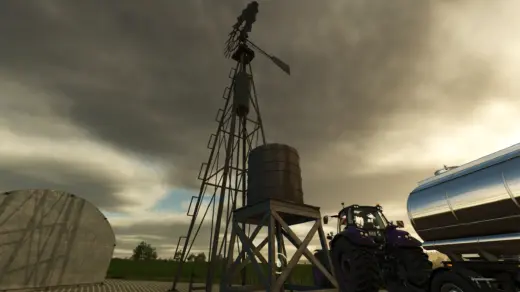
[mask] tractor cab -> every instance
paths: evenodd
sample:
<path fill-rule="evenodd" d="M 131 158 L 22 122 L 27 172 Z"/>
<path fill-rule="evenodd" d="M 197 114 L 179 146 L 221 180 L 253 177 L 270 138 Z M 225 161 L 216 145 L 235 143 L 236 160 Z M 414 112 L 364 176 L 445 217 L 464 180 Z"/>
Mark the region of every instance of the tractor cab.
<path fill-rule="evenodd" d="M 339 233 L 347 228 L 352 226 L 363 230 L 368 233 L 369 236 L 374 238 L 374 240 L 379 241 L 379 239 L 384 240 L 385 230 L 390 224 L 382 213 L 382 207 L 378 205 L 374 206 L 366 206 L 353 205 L 345 207 L 344 205 L 337 215 L 331 216 L 333 218 L 337 218 L 337 233 Z M 324 220 L 326 225 L 329 217 L 325 216 Z"/>
<path fill-rule="evenodd" d="M 379 206 L 367 206 L 351 205 L 353 206 L 344 207 L 338 214 L 338 231 L 350 226 L 355 226 L 355 227 L 369 231 L 371 230 L 375 231 L 380 230 L 384 230 L 388 226 L 388 222 L 382 213 L 382 208 Z"/>

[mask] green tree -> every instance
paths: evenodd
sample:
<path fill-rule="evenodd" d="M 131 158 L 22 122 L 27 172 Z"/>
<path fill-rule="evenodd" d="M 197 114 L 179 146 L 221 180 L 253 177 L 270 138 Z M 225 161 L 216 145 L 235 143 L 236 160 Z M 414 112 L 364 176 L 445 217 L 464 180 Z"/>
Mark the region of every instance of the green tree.
<path fill-rule="evenodd" d="M 194 259 L 195 262 L 205 262 L 206 260 L 206 256 L 204 252 L 201 252 L 197 254 Z"/>
<path fill-rule="evenodd" d="M 195 261 L 196 255 L 192 253 L 190 254 L 189 254 L 186 260 L 190 262 L 191 262 Z"/>
<path fill-rule="evenodd" d="M 134 248 L 133 252 L 132 259 L 136 261 L 143 260 L 153 260 L 157 259 L 158 255 L 157 254 L 156 249 L 149 244 L 143 241 L 142 241 Z"/>
<path fill-rule="evenodd" d="M 189 254 L 186 260 L 189 262 L 205 262 L 206 260 L 206 254 L 205 256 L 204 252 L 199 252 L 201 253 L 195 254 L 193 253 Z"/>

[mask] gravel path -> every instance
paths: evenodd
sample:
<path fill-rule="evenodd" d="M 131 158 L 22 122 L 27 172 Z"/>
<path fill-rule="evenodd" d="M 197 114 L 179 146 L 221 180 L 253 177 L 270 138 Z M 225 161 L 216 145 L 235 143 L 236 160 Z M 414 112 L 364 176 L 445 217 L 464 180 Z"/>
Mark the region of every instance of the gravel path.
<path fill-rule="evenodd" d="M 45 290 L 32 290 L 32 292 L 40 291 L 53 292 L 166 292 L 171 288 L 172 284 L 171 282 L 138 281 L 133 281 L 113 279 L 108 279 L 101 285 L 90 285 L 71 287 L 64 287 L 56 288 Z M 188 292 L 188 284 L 182 283 L 179 286 L 181 292 Z"/>
<path fill-rule="evenodd" d="M 47 290 L 39 290 L 37 291 L 58 292 L 167 292 L 171 287 L 171 282 L 136 281 L 121 280 L 111 279 L 107 279 L 103 285 L 89 286 L 73 287 L 59 288 Z M 188 283 L 178 283 L 178 289 L 182 292 L 188 292 Z M 214 292 L 218 292 L 218 286 L 213 289 Z"/>

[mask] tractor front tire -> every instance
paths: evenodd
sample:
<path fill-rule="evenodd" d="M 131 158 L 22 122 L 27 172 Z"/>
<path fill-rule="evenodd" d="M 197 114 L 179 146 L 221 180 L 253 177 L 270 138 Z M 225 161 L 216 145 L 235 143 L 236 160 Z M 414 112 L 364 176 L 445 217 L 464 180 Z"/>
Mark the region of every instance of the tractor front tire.
<path fill-rule="evenodd" d="M 379 291 L 379 271 L 377 259 L 374 251 L 368 248 L 354 245 L 345 236 L 339 236 L 332 245 L 331 250 L 332 263 L 334 268 L 335 276 L 339 286 L 339 291 L 364 292 L 375 292 Z"/>
<path fill-rule="evenodd" d="M 388 283 L 388 289 L 390 292 L 399 291 L 429 291 L 430 278 L 432 271 L 432 264 L 427 255 L 420 247 L 414 247 L 412 248 L 397 248 L 391 252 L 392 257 L 397 261 L 399 275 L 394 283 Z M 391 289 L 392 286 L 397 288 Z M 406 286 L 414 286 L 412 287 L 408 287 Z"/>

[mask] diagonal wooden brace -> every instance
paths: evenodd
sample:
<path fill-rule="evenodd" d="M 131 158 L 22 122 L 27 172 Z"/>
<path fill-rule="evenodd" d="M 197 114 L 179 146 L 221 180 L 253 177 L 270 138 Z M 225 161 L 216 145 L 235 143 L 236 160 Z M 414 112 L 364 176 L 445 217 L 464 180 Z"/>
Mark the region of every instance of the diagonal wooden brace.
<path fill-rule="evenodd" d="M 233 265 L 229 271 L 230 271 L 230 274 L 240 271 L 246 266 L 250 262 L 249 258 L 246 258 L 242 263 L 241 260 L 242 251 L 240 257 L 237 258 L 233 264 Z M 255 249 L 259 252 L 263 249 L 268 242 L 269 237 L 266 237 Z M 245 254 L 245 251 L 242 252 Z"/>
<path fill-rule="evenodd" d="M 308 245 L 316 233 L 319 227 L 319 221 L 316 221 L 312 228 L 308 233 L 303 242 L 298 246 L 296 251 L 287 265 L 287 266 L 282 272 L 276 281 L 273 291 L 280 291 L 290 274 L 292 270 L 297 264 L 301 257 L 305 249 L 307 249 Z"/>
<path fill-rule="evenodd" d="M 272 215 L 275 219 L 275 220 L 279 222 L 283 229 L 284 236 L 296 247 L 302 246 L 302 242 L 283 219 L 279 215 L 276 211 L 272 211 Z M 303 250 L 303 254 L 312 264 L 316 266 L 333 285 L 337 288 L 338 286 L 337 282 L 331 274 L 314 256 L 306 247 Z M 318 228 L 321 227 L 321 221 L 317 220 Z"/>
<path fill-rule="evenodd" d="M 238 269 L 238 271 L 242 270 L 245 265 L 249 262 L 249 258 L 244 261 L 245 262 L 239 263 L 246 252 L 243 248 L 235 261 L 231 264 L 232 259 L 234 257 L 230 256 L 228 260 L 229 275 L 233 275 Z M 252 234 L 250 240 L 253 241 L 256 237 L 262 228 L 264 224 L 270 216 L 266 214 L 261 221 L 259 225 L 257 225 Z M 230 239 L 230 243 L 228 255 L 231 255 L 233 251 L 235 241 L 236 231 L 232 229 L 232 235 Z M 256 248 L 259 252 L 265 244 L 261 244 Z"/>
<path fill-rule="evenodd" d="M 247 253 L 260 279 L 259 279 L 265 287 L 269 287 L 267 279 L 256 259 L 257 256 L 263 264 L 267 264 L 267 262 L 263 255 L 256 249 L 254 245 L 244 233 L 236 221 L 233 220 L 233 228 L 235 228 L 237 236 L 239 237 L 244 249 Z"/>

